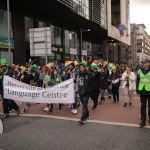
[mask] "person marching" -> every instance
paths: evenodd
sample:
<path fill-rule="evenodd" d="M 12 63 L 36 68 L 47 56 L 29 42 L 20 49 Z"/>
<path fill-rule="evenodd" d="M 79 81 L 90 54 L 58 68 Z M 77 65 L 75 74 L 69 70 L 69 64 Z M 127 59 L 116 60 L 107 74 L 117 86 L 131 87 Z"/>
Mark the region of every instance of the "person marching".
<path fill-rule="evenodd" d="M 117 99 L 117 102 L 119 102 L 119 92 L 120 80 L 120 76 L 118 72 L 117 73 L 117 68 L 114 66 L 112 69 L 112 73 L 108 78 L 110 79 L 112 86 L 112 92 L 114 101 L 113 102 L 115 103 Z"/>
<path fill-rule="evenodd" d="M 109 99 L 111 99 L 112 93 L 112 86 L 110 81 L 108 79 L 108 89 Z M 112 68 L 111 64 L 108 64 L 107 77 L 111 76 L 112 72 Z"/>
<path fill-rule="evenodd" d="M 122 106 L 127 107 L 127 104 L 129 100 L 129 105 L 132 105 L 133 97 L 133 95 L 136 89 L 136 78 L 135 73 L 130 70 L 133 69 L 129 66 L 126 66 L 126 70 L 122 75 L 122 76 L 121 80 L 123 81 L 122 84 L 122 89 L 124 90 L 125 104 Z"/>
<path fill-rule="evenodd" d="M 94 101 L 94 106 L 93 104 L 92 110 L 94 110 L 97 106 L 99 94 L 99 73 L 97 69 L 98 69 L 98 61 L 96 60 L 95 59 L 91 65 L 91 73 L 92 71 L 91 78 L 91 86 L 90 84 L 91 88 L 91 92 L 90 96 L 93 101 Z"/>
<path fill-rule="evenodd" d="M 146 112 L 147 100 L 148 102 L 148 108 L 149 124 L 150 122 L 150 60 L 146 59 L 140 63 L 142 63 L 142 68 L 138 70 L 137 78 L 136 83 L 136 90 L 138 95 L 140 95 L 141 107 L 141 122 L 139 123 L 139 127 L 142 128 L 145 126 L 146 126 Z"/>
<path fill-rule="evenodd" d="M 76 61 L 74 62 L 73 62 L 70 64 L 68 72 L 70 80 L 72 77 L 74 80 L 74 85 L 76 83 L 76 79 L 78 74 L 78 72 L 75 67 L 76 67 L 77 63 Z M 77 94 L 75 91 L 74 95 L 75 93 L 75 99 L 74 97 L 75 101 L 73 104 L 73 108 L 71 112 L 74 114 L 77 114 L 77 103 L 78 101 Z M 75 64 L 75 62 L 76 62 L 76 63 Z M 74 87 L 75 89 L 75 86 Z"/>
<path fill-rule="evenodd" d="M 99 100 L 99 104 L 102 104 L 100 103 L 105 101 L 105 91 L 108 87 L 107 77 L 107 73 L 105 71 L 103 66 L 100 70 L 99 68 L 99 86 L 101 97 L 100 102 Z"/>
<path fill-rule="evenodd" d="M 62 82 L 62 80 L 57 71 L 57 69 L 53 69 L 53 71 L 52 71 L 48 85 L 49 86 L 51 87 L 56 85 L 61 82 Z M 48 112 L 50 115 L 53 111 L 53 105 L 55 104 L 51 103 L 50 106 L 49 110 L 48 111 Z M 63 110 L 62 109 L 62 104 L 59 104 L 59 111 Z"/>
<path fill-rule="evenodd" d="M 76 86 L 76 90 L 75 92 L 79 93 L 80 99 L 83 106 L 82 109 L 82 114 L 81 118 L 79 122 L 81 124 L 85 124 L 85 121 L 90 118 L 89 113 L 88 106 L 89 96 L 91 92 L 91 88 L 90 90 L 91 84 L 91 73 L 86 70 L 87 64 L 88 63 L 84 60 L 81 60 L 83 61 L 79 63 L 79 71 L 80 69 L 78 76 L 77 75 Z"/>
<path fill-rule="evenodd" d="M 20 112 L 19 106 L 12 100 L 4 98 L 4 93 L 3 84 L 2 86 L 2 102 L 3 106 L 4 116 L 1 118 L 5 119 L 3 118 L 9 118 L 9 108 L 12 109 L 14 109 L 16 112 L 18 116 Z M 2 85 L 3 83 L 3 79 L 4 75 L 8 76 L 13 78 L 13 71 L 8 69 L 8 65 L 6 63 L 6 59 L 2 59 L 4 60 L 1 60 L 2 74 Z"/>
<path fill-rule="evenodd" d="M 16 77 L 17 80 L 27 84 L 30 84 L 30 75 L 25 71 L 28 69 L 24 66 L 19 67 L 21 68 L 20 74 L 19 72 L 18 75 Z M 25 113 L 25 112 L 27 108 L 27 104 L 29 103 L 25 102 L 22 102 L 22 109 L 20 113 L 22 114 Z"/>

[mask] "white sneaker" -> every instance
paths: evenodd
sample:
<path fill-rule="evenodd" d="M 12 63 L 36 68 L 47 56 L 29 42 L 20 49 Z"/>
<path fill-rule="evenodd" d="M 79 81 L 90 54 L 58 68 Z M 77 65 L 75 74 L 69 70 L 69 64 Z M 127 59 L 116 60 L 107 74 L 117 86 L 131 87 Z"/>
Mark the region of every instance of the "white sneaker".
<path fill-rule="evenodd" d="M 88 121 L 90 119 L 90 115 L 87 119 Z"/>
<path fill-rule="evenodd" d="M 74 113 L 74 109 L 72 109 L 71 113 Z"/>
<path fill-rule="evenodd" d="M 77 109 L 74 109 L 74 110 L 73 114 L 77 114 Z"/>
<path fill-rule="evenodd" d="M 45 107 L 44 110 L 46 112 L 50 109 L 47 107 Z"/>
<path fill-rule="evenodd" d="M 25 113 L 25 109 L 22 109 L 20 113 L 23 114 Z"/>
<path fill-rule="evenodd" d="M 71 109 L 72 105 L 70 105 L 69 104 L 68 109 Z"/>

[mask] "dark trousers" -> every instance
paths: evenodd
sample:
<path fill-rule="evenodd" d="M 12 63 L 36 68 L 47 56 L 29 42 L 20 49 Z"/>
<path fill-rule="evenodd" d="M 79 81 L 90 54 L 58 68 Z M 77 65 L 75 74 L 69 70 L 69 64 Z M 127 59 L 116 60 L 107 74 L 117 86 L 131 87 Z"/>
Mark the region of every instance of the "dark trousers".
<path fill-rule="evenodd" d="M 16 112 L 19 108 L 17 104 L 12 100 L 6 99 L 3 98 L 2 101 L 3 106 L 3 110 L 4 114 L 9 114 L 9 110 L 12 109 L 16 110 Z"/>
<path fill-rule="evenodd" d="M 49 107 L 51 113 L 53 110 L 53 108 L 54 104 L 50 104 L 50 109 Z M 59 104 L 59 110 L 63 109 L 62 108 L 62 104 Z"/>
<path fill-rule="evenodd" d="M 75 102 L 73 104 L 73 109 L 77 109 L 77 105 L 78 101 L 77 93 L 73 93 L 75 94 Z"/>
<path fill-rule="evenodd" d="M 148 99 L 148 115 L 150 120 L 150 95 L 140 95 L 141 107 L 141 121 L 145 122 L 146 120 L 146 113 L 147 101 Z"/>
<path fill-rule="evenodd" d="M 95 90 L 97 91 L 92 91 L 92 93 L 90 95 L 91 98 L 94 102 L 93 108 L 94 106 L 96 109 L 97 106 L 99 94 L 99 90 Z"/>
<path fill-rule="evenodd" d="M 114 102 L 116 102 L 116 98 L 118 102 L 119 100 L 119 86 L 112 86 L 112 91 Z"/>
<path fill-rule="evenodd" d="M 112 90 L 109 84 L 108 89 L 108 94 L 111 95 L 112 95 Z"/>
<path fill-rule="evenodd" d="M 19 108 L 19 107 L 13 100 L 7 99 L 4 98 L 4 92 L 3 90 L 2 96 L 2 100 L 3 110 L 4 114 L 9 114 L 9 110 L 13 109 L 17 111 Z"/>
<path fill-rule="evenodd" d="M 82 114 L 81 119 L 82 121 L 86 120 L 89 116 L 89 112 L 88 107 L 89 96 L 87 95 L 83 96 L 80 96 L 80 99 L 83 106 L 82 109 Z"/>

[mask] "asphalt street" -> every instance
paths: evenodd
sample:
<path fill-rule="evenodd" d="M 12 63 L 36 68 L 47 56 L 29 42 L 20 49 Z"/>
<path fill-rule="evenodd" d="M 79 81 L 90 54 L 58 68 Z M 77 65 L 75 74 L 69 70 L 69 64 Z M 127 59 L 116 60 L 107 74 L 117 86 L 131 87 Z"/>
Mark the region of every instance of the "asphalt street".
<path fill-rule="evenodd" d="M 4 134 L 0 142 L 0 149 L 9 150 L 128 150 L 126 149 L 133 150 L 150 150 L 150 137 L 149 139 L 150 131 L 148 128 L 143 128 L 143 129 L 136 127 L 102 124 L 100 123 L 94 123 L 88 122 L 84 125 L 79 125 L 77 121 L 72 121 L 59 119 L 40 117 L 12 116 L 11 118 L 3 120 L 4 122 Z"/>

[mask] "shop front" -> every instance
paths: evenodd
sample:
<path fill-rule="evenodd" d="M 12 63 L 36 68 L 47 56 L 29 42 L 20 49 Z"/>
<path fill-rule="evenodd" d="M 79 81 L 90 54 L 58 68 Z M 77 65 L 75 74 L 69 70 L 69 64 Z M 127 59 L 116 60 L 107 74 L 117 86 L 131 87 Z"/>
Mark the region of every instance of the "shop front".
<path fill-rule="evenodd" d="M 8 38 L 6 38 L 0 37 L 0 59 L 3 58 L 5 58 L 7 63 L 9 62 L 9 58 L 8 47 Z M 11 55 L 10 53 L 11 57 L 11 64 L 13 64 L 13 58 L 14 44 L 14 40 L 12 39 L 10 40 L 11 50 Z"/>

